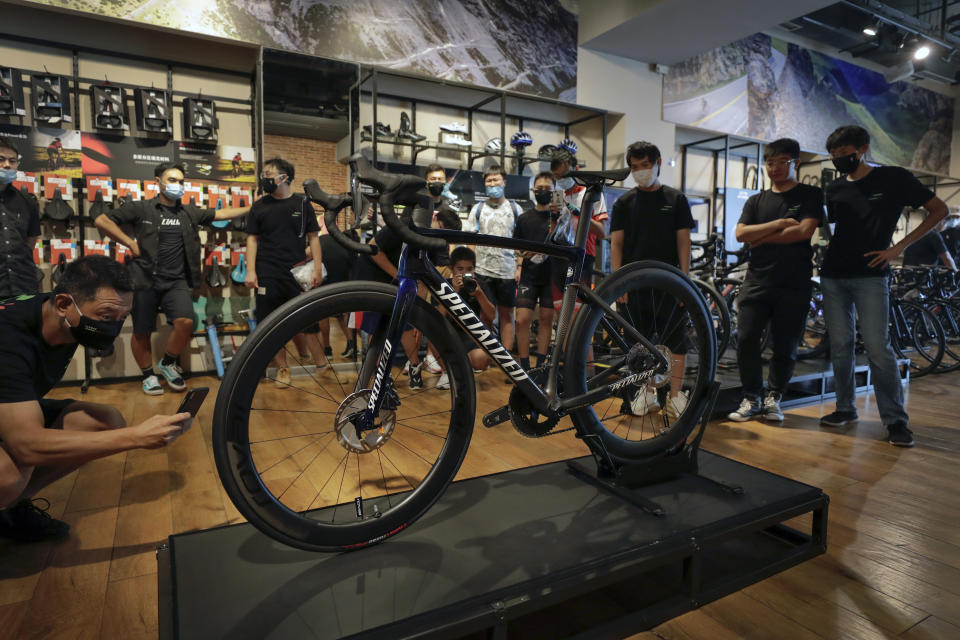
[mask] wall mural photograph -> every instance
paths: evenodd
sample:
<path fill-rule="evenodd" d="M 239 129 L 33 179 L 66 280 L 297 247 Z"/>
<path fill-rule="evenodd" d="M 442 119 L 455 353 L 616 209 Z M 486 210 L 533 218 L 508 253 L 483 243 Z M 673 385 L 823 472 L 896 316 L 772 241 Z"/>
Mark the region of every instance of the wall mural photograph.
<path fill-rule="evenodd" d="M 795 137 L 806 151 L 823 152 L 827 136 L 838 126 L 857 123 L 871 132 L 870 158 L 875 162 L 916 168 L 945 174 L 949 172 L 955 99 L 905 82 L 887 83 L 884 75 L 769 36 L 757 34 L 705 53 L 672 67 L 664 78 L 663 119 L 674 123 L 767 140 L 782 137 Z"/>
<path fill-rule="evenodd" d="M 577 0 L 411 0 L 403 3 L 390 0 L 113 0 L 38 0 L 45 4 L 259 44 L 264 46 L 354 62 L 378 65 L 466 83 L 536 94 L 574 102 L 577 65 Z"/>

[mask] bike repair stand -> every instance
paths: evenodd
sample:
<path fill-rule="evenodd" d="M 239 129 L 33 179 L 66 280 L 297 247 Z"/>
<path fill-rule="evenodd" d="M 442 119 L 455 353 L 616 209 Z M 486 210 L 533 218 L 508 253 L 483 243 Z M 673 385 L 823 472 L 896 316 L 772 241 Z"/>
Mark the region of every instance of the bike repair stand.
<path fill-rule="evenodd" d="M 703 474 L 699 469 L 698 456 L 700 445 L 720 390 L 720 382 L 713 381 L 705 398 L 701 403 L 701 420 L 698 430 L 692 439 L 688 439 L 674 450 L 663 455 L 631 464 L 619 464 L 613 461 L 599 437 L 592 435 L 584 438 L 594 458 L 595 468 L 579 460 L 568 460 L 568 467 L 577 475 L 589 482 L 605 489 L 655 516 L 665 516 L 666 512 L 661 505 L 641 495 L 636 489 L 660 483 L 681 475 L 699 476 L 730 494 L 743 494 L 743 488 Z"/>

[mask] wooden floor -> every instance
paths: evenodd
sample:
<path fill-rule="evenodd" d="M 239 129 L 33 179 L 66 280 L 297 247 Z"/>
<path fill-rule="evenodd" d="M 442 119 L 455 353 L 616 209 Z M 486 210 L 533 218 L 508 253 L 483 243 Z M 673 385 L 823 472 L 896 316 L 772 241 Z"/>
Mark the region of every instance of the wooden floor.
<path fill-rule="evenodd" d="M 707 431 L 706 449 L 823 488 L 830 496 L 829 553 L 632 638 L 723 640 L 729 638 L 849 638 L 960 639 L 960 408 L 960 373 L 917 380 L 910 387 L 908 404 L 918 445 L 909 451 L 886 445 L 872 399 L 859 398 L 860 424 L 845 429 L 820 429 L 817 418 L 833 408 L 816 406 L 789 411 L 785 425 L 716 423 Z M 172 533 L 203 529 L 240 519 L 219 485 L 210 450 L 210 421 L 213 402 L 206 402 L 198 426 L 165 450 L 137 450 L 91 463 L 44 491 L 53 515 L 71 523 L 72 535 L 64 542 L 23 545 L 0 542 L 0 639 L 59 638 L 155 638 L 158 632 L 156 547 Z M 585 454 L 585 448 L 568 433 L 537 440 L 524 439 L 507 424 L 488 431 L 478 425 L 460 477 L 486 474 Z M 132 423 L 176 408 L 180 395 L 144 396 L 135 383 L 91 389 L 86 399 L 118 406 Z M 500 372 L 491 370 L 479 376 L 480 413 L 502 403 L 507 387 Z M 77 397 L 79 388 L 56 389 L 52 397 Z M 216 379 L 194 378 L 189 385 L 217 387 Z"/>

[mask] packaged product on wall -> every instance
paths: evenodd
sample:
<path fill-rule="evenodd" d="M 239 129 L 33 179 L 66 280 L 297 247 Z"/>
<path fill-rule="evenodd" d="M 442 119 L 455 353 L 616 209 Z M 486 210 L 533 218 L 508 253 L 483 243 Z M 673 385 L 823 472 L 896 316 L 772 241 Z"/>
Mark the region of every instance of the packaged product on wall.
<path fill-rule="evenodd" d="M 134 179 L 127 179 L 119 178 L 117 181 L 117 194 L 120 199 L 129 196 L 132 201 L 140 201 L 143 197 L 143 192 L 140 180 Z"/>
<path fill-rule="evenodd" d="M 61 255 L 64 255 L 67 261 L 71 261 L 77 258 L 77 247 L 75 242 L 70 239 L 59 239 L 55 238 L 50 240 L 50 259 L 52 264 L 58 263 Z"/>
<path fill-rule="evenodd" d="M 207 188 L 208 196 L 208 207 L 212 209 L 230 208 L 228 197 L 228 186 L 223 184 L 213 183 L 209 183 Z"/>
<path fill-rule="evenodd" d="M 203 184 L 186 181 L 184 183 L 184 193 L 181 202 L 185 204 L 192 204 L 195 206 L 202 207 L 204 200 L 204 191 Z"/>
<path fill-rule="evenodd" d="M 205 254 L 204 265 L 212 265 L 212 258 L 216 255 L 218 265 L 225 265 L 230 257 L 230 247 L 225 243 L 221 243 L 217 244 L 207 244 L 205 247 Z"/>
<path fill-rule="evenodd" d="M 246 245 L 239 242 L 233 242 L 230 246 L 230 262 L 231 266 L 238 266 L 241 256 L 245 256 L 246 250 Z"/>
<path fill-rule="evenodd" d="M 34 172 L 26 172 L 20 171 L 16 180 L 12 183 L 14 187 L 19 190 L 25 188 L 27 192 L 37 196 L 39 189 L 39 178 Z"/>
<path fill-rule="evenodd" d="M 52 174 L 45 174 L 43 178 L 43 185 L 44 189 L 43 194 L 45 199 L 52 199 L 56 190 L 59 189 L 64 200 L 69 200 L 73 198 L 73 191 L 71 179 L 67 176 Z"/>
<path fill-rule="evenodd" d="M 129 248 L 122 244 L 118 243 L 114 243 L 115 251 L 115 260 L 121 264 L 125 264 L 128 256 L 132 259 L 133 255 Z"/>
<path fill-rule="evenodd" d="M 101 192 L 103 201 L 110 202 L 113 198 L 113 184 L 112 179 L 108 176 L 86 176 L 86 190 L 88 202 L 95 202 L 97 194 Z"/>
<path fill-rule="evenodd" d="M 105 239 L 101 240 L 84 239 L 84 256 L 93 255 L 105 256 L 109 257 L 110 253 L 110 241 Z"/>
<path fill-rule="evenodd" d="M 155 182 L 144 182 L 144 198 L 148 200 L 155 198 L 159 195 L 159 185 Z"/>
<path fill-rule="evenodd" d="M 44 241 L 42 240 L 37 240 L 34 246 L 33 251 L 33 259 L 36 265 L 41 265 L 44 261 L 44 252 L 45 254 Z"/>
<path fill-rule="evenodd" d="M 232 207 L 238 208 L 247 206 L 252 204 L 252 188 L 245 186 L 237 186 L 235 185 L 230 187 L 230 189 L 232 200 Z"/>

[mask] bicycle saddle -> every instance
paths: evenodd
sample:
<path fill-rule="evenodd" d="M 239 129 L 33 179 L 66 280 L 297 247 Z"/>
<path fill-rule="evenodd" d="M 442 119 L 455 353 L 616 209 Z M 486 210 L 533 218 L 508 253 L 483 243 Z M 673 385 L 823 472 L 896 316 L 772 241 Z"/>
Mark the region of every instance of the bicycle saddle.
<path fill-rule="evenodd" d="M 74 214 L 73 210 L 68 203 L 64 200 L 60 189 L 56 188 L 54 192 L 53 198 L 47 201 L 44 207 L 44 215 L 49 218 L 56 221 L 66 222 L 68 228 L 72 228 L 71 220 Z"/>
<path fill-rule="evenodd" d="M 95 219 L 101 215 L 107 213 L 109 208 L 105 200 L 104 200 L 102 191 L 98 191 L 94 201 L 89 210 L 89 216 L 91 219 Z"/>
<path fill-rule="evenodd" d="M 375 255 L 379 252 L 376 246 L 358 242 L 345 235 L 337 225 L 337 214 L 343 209 L 352 205 L 354 201 L 353 197 L 347 194 L 336 195 L 328 194 L 322 190 L 314 179 L 306 179 L 303 184 L 304 190 L 308 198 L 324 208 L 324 220 L 327 230 L 336 241 L 350 251 L 371 255 Z"/>
<path fill-rule="evenodd" d="M 226 228 L 230 224 L 231 220 L 229 219 L 224 219 L 222 220 L 214 220 L 211 224 L 214 228 L 221 229 Z M 215 208 L 215 210 L 219 210 L 224 208 L 224 203 L 222 198 L 218 198 Z"/>
<path fill-rule="evenodd" d="M 624 168 L 607 170 L 605 171 L 580 171 L 574 170 L 568 171 L 564 177 L 569 177 L 582 184 L 587 185 L 617 182 L 624 180 L 631 172 L 628 166 Z"/>
<path fill-rule="evenodd" d="M 219 268 L 217 257 L 213 255 L 211 266 L 208 271 L 206 281 L 211 289 L 217 289 L 226 286 L 228 283 L 227 279 Z"/>
<path fill-rule="evenodd" d="M 51 283 L 53 288 L 56 288 L 62 277 L 67 264 L 66 254 L 62 253 L 59 256 L 57 264 L 53 270 L 51 276 Z"/>
<path fill-rule="evenodd" d="M 244 284 L 247 273 L 245 259 L 245 255 L 241 253 L 237 266 L 231 273 L 232 280 L 238 284 Z"/>

